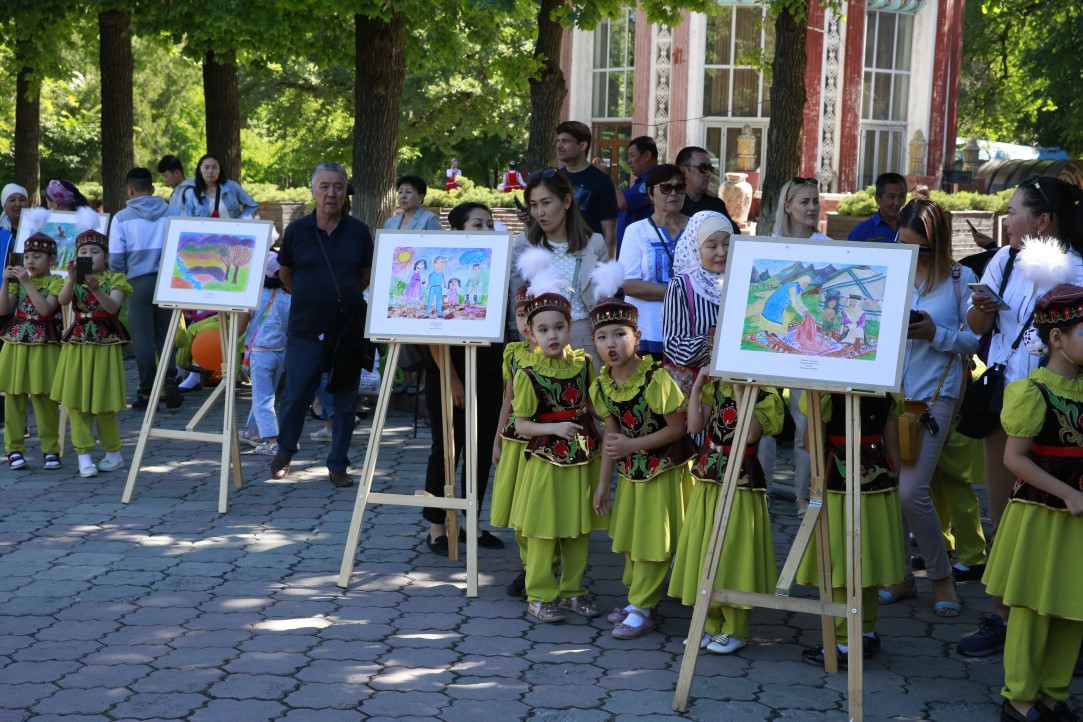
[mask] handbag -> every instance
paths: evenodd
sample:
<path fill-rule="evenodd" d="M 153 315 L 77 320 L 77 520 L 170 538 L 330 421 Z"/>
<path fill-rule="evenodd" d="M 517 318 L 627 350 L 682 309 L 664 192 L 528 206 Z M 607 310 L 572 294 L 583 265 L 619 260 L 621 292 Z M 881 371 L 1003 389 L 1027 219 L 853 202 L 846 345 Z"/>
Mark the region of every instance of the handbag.
<path fill-rule="evenodd" d="M 328 374 L 326 389 L 328 393 L 335 394 L 356 391 L 362 369 L 372 371 L 375 364 L 376 346 L 364 336 L 367 303 L 360 296 L 355 299 L 344 299 L 318 229 L 314 229 L 318 244 L 327 264 L 338 299 L 338 311 L 335 322 L 325 334 L 321 351 L 321 366 Z"/>
<path fill-rule="evenodd" d="M 960 417 L 956 428 L 957 432 L 974 439 L 983 439 L 999 427 L 1006 376 L 1006 363 L 996 363 L 988 368 L 982 376 L 971 383 L 964 396 L 960 410 Z M 1033 310 L 1023 325 L 1008 354 L 1008 359 L 1017 349 L 1033 318 Z"/>
<path fill-rule="evenodd" d="M 687 398 L 701 369 L 697 367 L 690 367 L 676 364 L 663 355 L 662 366 L 670 375 Z M 689 318 L 689 326 L 695 329 L 695 305 L 691 277 L 687 274 L 681 274 L 684 280 Z"/>
<path fill-rule="evenodd" d="M 928 416 L 929 409 L 936 401 L 941 391 L 944 382 L 954 362 L 956 355 L 952 354 L 940 378 L 937 386 L 928 404 L 920 400 L 904 399 L 905 409 L 898 419 L 901 461 L 905 463 L 913 463 L 919 457 L 925 429 L 928 429 L 930 434 L 935 434 L 939 431 L 934 420 Z"/>

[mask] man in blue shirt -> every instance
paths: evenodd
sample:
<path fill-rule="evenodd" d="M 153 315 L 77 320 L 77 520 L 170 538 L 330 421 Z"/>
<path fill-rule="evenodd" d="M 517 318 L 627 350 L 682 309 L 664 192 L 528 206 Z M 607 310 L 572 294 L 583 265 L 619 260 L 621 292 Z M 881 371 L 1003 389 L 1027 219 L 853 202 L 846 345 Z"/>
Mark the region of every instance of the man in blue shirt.
<path fill-rule="evenodd" d="M 645 179 L 649 170 L 658 164 L 658 151 L 654 140 L 647 136 L 640 136 L 630 141 L 627 147 L 627 158 L 635 182 L 628 188 L 618 193 L 617 199 L 620 210 L 617 223 L 617 243 L 618 255 L 626 228 L 633 223 L 648 218 L 652 213 L 652 205 L 647 193 Z"/>
<path fill-rule="evenodd" d="M 898 215 L 906 201 L 907 189 L 906 179 L 898 173 L 888 172 L 877 177 L 875 183 L 875 197 L 879 210 L 870 218 L 856 225 L 851 231 L 848 237 L 849 241 L 880 242 L 896 242 L 898 231 Z"/>

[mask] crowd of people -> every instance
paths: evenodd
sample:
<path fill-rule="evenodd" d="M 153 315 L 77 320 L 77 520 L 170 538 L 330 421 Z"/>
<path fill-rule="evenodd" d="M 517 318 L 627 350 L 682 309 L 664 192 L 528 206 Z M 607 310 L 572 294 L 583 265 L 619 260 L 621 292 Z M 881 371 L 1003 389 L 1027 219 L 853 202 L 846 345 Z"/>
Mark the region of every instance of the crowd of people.
<path fill-rule="evenodd" d="M 607 528 L 614 553 L 624 556 L 627 604 L 608 613 L 614 639 L 633 639 L 654 631 L 663 594 L 694 605 L 726 466 L 736 456 L 741 478 L 715 581 L 716 587 L 768 594 L 777 577 L 767 494 L 773 480 L 777 436 L 793 428 L 797 514 L 809 504 L 808 396 L 799 389 L 757 388 L 746 448 L 733 450 L 741 399 L 753 389 L 710 378 L 709 365 L 730 245 L 740 229 L 708 187 L 715 171 L 706 149 L 686 147 L 667 165 L 648 136 L 627 144 L 634 177 L 624 190 L 588 160 L 592 136 L 586 125 L 569 120 L 556 127 L 559 168 L 505 176 L 505 185 L 524 185 L 523 232 L 514 240 L 506 341 L 478 351 L 478 505 L 494 472 L 490 522 L 513 531 L 523 566 L 507 593 L 526 599 L 528 616 L 543 624 L 601 615 L 585 581 L 590 533 Z M 882 644 L 876 629 L 879 606 L 917 595 L 916 569 L 926 571 L 934 614 L 948 620 L 962 612 L 955 584 L 983 580 L 993 598 L 992 614 L 956 647 L 965 656 L 1005 653 L 1004 720 L 1078 720 L 1065 703 L 1083 640 L 1082 577 L 1057 560 L 1064 550 L 1083 548 L 1083 381 L 1083 191 L 1056 178 L 1038 177 L 1019 186 L 1009 204 L 1004 248 L 975 233 L 985 252 L 954 262 L 949 217 L 936 202 L 909 192 L 904 176 L 888 172 L 876 179 L 877 214 L 852 230 L 848 240 L 912 244 L 918 256 L 899 394 L 860 399 L 863 634 L 859 644 L 838 624 L 838 657 L 876 655 Z M 174 193 L 169 202 L 154 195 L 150 170 L 135 167 L 127 176 L 128 202 L 104 235 L 92 210 L 81 211 L 76 256 L 89 259 L 89 270 L 55 277 L 56 245 L 41 229 L 25 188 L 3 188 L 0 245 L 5 254 L 0 391 L 5 392 L 5 448 L 10 469 L 25 468 L 26 397 L 33 404 L 45 469 L 58 468 L 57 403 L 69 409 L 80 474 L 90 476 L 124 466 L 115 414 L 126 406 L 121 345 L 133 342 L 139 381 L 133 408 L 146 408 L 158 363 L 167 368 L 164 402 L 174 409 L 183 403 L 175 358 L 158 359 L 168 318 L 151 300 L 169 216 L 247 218 L 258 206 L 209 154 L 189 180 L 178 158 L 165 156 L 157 168 Z M 286 478 L 315 401 L 330 424 L 312 437 L 329 443 L 328 478 L 337 487 L 351 486 L 348 454 L 358 406 L 357 375 L 372 359 L 355 343 L 345 381 L 328 349 L 358 335 L 375 247 L 369 226 L 350 215 L 348 173 L 337 163 L 320 163 L 312 174 L 313 213 L 290 223 L 267 263 L 265 289 L 245 333 L 254 402 L 242 438 L 270 457 L 271 477 Z M 843 395 L 820 395 L 834 597 L 845 599 L 845 416 Z M 425 489 L 444 495 L 444 444 L 440 378 L 448 375 L 457 468 L 465 445 L 464 351 L 433 349 L 424 390 L 433 430 Z M 765 324 L 781 333 L 808 316 L 811 303 L 859 350 L 864 338 L 861 298 L 825 297 L 796 283 L 778 289 L 764 306 Z M 819 185 L 814 179 L 793 178 L 780 190 L 774 236 L 821 242 Z M 700 648 L 728 655 L 753 642 L 751 608 L 712 603 Z M 441 219 L 423 207 L 427 184 L 409 174 L 396 181 L 399 210 L 384 229 L 442 231 Z M 463 203 L 447 216 L 451 231 L 493 230 L 493 213 L 480 203 Z M 433 553 L 447 555 L 449 543 L 444 509 L 424 508 L 425 542 Z M 989 367 L 984 382 L 999 384 L 992 407 L 967 410 L 977 356 Z M 923 409 L 918 452 L 902 456 L 899 421 L 913 402 Z M 70 182 L 51 181 L 46 192 L 51 208 L 84 209 L 88 203 Z M 972 483 L 986 483 L 994 542 L 988 552 Z M 800 583 L 818 584 L 817 557 L 810 549 L 797 571 Z M 20 259 L 6 253 L 22 224 L 32 225 Z M 479 545 L 499 549 L 505 542 L 488 530 L 480 530 Z M 823 648 L 800 654 L 809 663 L 824 664 Z M 62 331 L 59 309 L 71 305 L 73 321 Z M 94 462 L 94 421 L 105 456 Z M 128 308 L 128 331 L 119 319 L 122 303 Z"/>

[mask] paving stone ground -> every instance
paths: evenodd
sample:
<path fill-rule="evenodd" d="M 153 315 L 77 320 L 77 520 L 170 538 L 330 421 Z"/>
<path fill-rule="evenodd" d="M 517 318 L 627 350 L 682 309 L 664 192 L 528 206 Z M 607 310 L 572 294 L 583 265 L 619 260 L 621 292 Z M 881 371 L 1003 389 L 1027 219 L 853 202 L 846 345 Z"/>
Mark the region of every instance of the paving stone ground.
<path fill-rule="evenodd" d="M 661 630 L 628 643 L 613 639 L 603 618 L 546 626 L 527 621 L 524 603 L 504 593 L 520 564 L 510 532 L 496 531 L 509 545 L 503 551 L 479 550 L 480 589 L 476 598 L 466 598 L 464 563 L 435 557 L 427 550 L 417 509 L 374 505 L 366 514 L 361 547 L 348 591 L 335 585 L 357 488 L 338 490 L 327 481 L 322 461 L 326 448 L 305 438 L 289 479 L 270 481 L 266 457 L 244 453 L 244 488 L 232 492 L 229 513 L 217 514 L 217 449 L 196 443 L 152 441 L 132 504 L 120 504 L 126 471 L 81 480 L 72 454 L 58 473 L 41 470 L 36 438 L 28 441 L 29 472 L 0 468 L 0 721 L 184 720 L 217 722 L 399 720 L 592 722 L 677 719 L 671 707 L 690 611 L 669 600 L 663 602 Z M 885 651 L 866 665 L 866 720 L 994 720 L 998 717 L 1001 658 L 964 659 L 953 652 L 956 640 L 973 630 L 990 605 L 978 583 L 959 586 L 965 613 L 955 621 L 933 615 L 928 584 L 920 580 L 920 596 L 882 609 L 880 629 Z M 801 649 L 819 644 L 818 619 L 760 609 L 753 614 L 752 643 L 732 657 L 701 655 L 686 720 L 846 720 L 846 679 L 800 662 Z M 412 415 L 396 412 L 385 429 L 376 488 L 408 494 L 421 487 L 429 440 L 426 427 L 414 435 Z M 622 605 L 621 559 L 610 551 L 607 536 L 594 534 L 587 577 L 601 608 Z M 797 527 L 785 464 L 771 502 L 777 548 L 783 556 Z M 162 411 L 160 425 L 182 429 L 203 397 L 196 395 L 178 413 Z M 143 415 L 129 411 L 120 415 L 129 460 Z M 359 473 L 368 439 L 367 421 L 355 433 L 351 459 Z M 1083 686 L 1077 678 L 1072 703 L 1083 709 Z M 217 410 L 201 429 L 221 423 Z M 237 404 L 247 414 L 247 389 Z"/>

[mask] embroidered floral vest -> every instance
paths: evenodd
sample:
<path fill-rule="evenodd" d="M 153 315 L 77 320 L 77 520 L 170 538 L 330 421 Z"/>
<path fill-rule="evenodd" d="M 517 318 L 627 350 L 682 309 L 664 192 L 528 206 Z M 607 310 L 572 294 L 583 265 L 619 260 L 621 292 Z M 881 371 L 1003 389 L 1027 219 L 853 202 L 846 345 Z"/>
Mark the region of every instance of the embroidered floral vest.
<path fill-rule="evenodd" d="M 861 494 L 886 492 L 898 488 L 898 472 L 891 464 L 883 440 L 882 433 L 889 417 L 892 400 L 886 397 L 861 397 L 860 402 L 861 426 L 862 435 L 860 449 L 860 490 Z M 825 486 L 828 492 L 845 494 L 846 472 L 846 397 L 841 394 L 831 394 L 831 420 L 825 423 L 826 445 L 825 470 Z"/>
<path fill-rule="evenodd" d="M 721 484 L 724 478 L 726 466 L 731 450 L 731 444 L 736 428 L 738 414 L 736 400 L 724 394 L 721 385 L 716 385 L 714 397 L 712 405 L 715 411 L 708 424 L 706 436 L 695 458 L 692 469 L 692 475 L 696 480 Z M 737 482 L 738 488 L 745 489 L 766 491 L 766 479 L 761 465 L 755 456 L 758 443 L 747 444 L 741 453 L 743 454 L 741 474 Z M 758 401 L 762 399 L 766 392 L 759 391 Z"/>
<path fill-rule="evenodd" d="M 1042 428 L 1032 441 L 1030 455 L 1036 464 L 1055 478 L 1075 489 L 1083 490 L 1083 431 L 1080 426 L 1083 415 L 1083 403 L 1056 395 L 1045 384 L 1031 380 L 1046 401 L 1046 413 Z M 1017 480 L 1011 494 L 1011 501 L 1038 504 L 1054 510 L 1067 510 L 1063 500 L 1056 496 L 1043 491 L 1021 480 Z"/>
<path fill-rule="evenodd" d="M 30 299 L 22 283 L 16 284 L 18 289 L 14 315 L 0 333 L 0 340 L 6 343 L 29 344 L 39 344 L 56 343 L 60 341 L 61 321 L 59 311 L 50 317 L 42 317 Z M 32 283 L 39 292 L 46 296 L 53 282 L 51 275 L 44 278 L 33 278 Z"/>
<path fill-rule="evenodd" d="M 647 481 L 668 470 L 686 464 L 695 454 L 695 447 L 686 433 L 680 439 L 660 448 L 636 452 L 617 461 L 617 468 L 619 475 L 634 482 Z M 609 415 L 616 418 L 623 434 L 631 438 L 645 437 L 665 427 L 665 417 L 652 411 L 643 391 L 627 401 L 615 401 L 603 390 L 602 394 Z M 644 391 L 650 384 L 655 372 L 661 369 L 661 362 L 656 362 L 648 371 L 642 387 Z"/>
<path fill-rule="evenodd" d="M 64 343 L 77 344 L 109 345 L 122 344 L 131 341 L 130 337 L 119 320 L 117 314 L 105 312 L 96 296 L 84 284 L 76 284 L 74 288 L 73 305 L 73 320 L 62 339 Z M 104 278 L 99 293 L 108 294 L 112 288 L 112 279 Z"/>
<path fill-rule="evenodd" d="M 538 400 L 537 411 L 531 420 L 542 423 L 571 421 L 583 427 L 581 432 L 570 441 L 552 435 L 535 437 L 529 440 L 526 451 L 552 464 L 562 466 L 574 466 L 589 463 L 599 451 L 601 438 L 593 417 L 587 409 L 588 364 L 592 363 L 587 359 L 579 373 L 570 378 L 563 379 L 544 376 L 532 367 L 522 369 L 530 380 Z"/>

